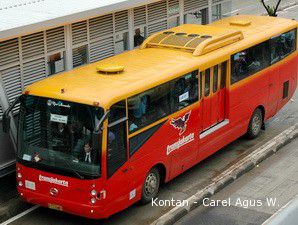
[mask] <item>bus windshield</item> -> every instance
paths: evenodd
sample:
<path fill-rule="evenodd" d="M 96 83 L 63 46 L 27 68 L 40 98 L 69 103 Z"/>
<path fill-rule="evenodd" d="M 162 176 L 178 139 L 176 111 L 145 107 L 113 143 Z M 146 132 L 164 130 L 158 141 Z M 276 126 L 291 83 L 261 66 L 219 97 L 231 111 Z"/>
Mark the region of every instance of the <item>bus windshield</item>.
<path fill-rule="evenodd" d="M 103 114 L 103 109 L 97 107 L 70 102 L 27 95 L 23 95 L 21 99 L 19 125 L 18 148 L 18 161 L 27 166 L 56 173 L 80 178 L 81 179 L 92 179 L 100 176 L 101 140 L 102 142 L 101 134 L 94 132 Z"/>

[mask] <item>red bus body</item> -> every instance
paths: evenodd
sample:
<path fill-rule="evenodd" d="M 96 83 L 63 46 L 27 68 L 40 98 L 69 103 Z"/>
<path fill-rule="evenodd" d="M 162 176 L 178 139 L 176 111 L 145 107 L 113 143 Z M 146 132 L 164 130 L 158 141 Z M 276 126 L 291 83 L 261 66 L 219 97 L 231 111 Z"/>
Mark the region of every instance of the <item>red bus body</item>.
<path fill-rule="evenodd" d="M 275 115 L 277 111 L 283 107 L 293 95 L 296 89 L 297 83 L 297 73 L 298 57 L 296 53 L 287 59 L 267 69 L 254 76 L 251 80 L 246 82 L 240 87 L 234 89 L 226 90 L 227 99 L 230 106 L 226 108 L 228 113 L 230 122 L 227 126 L 200 140 L 199 136 L 201 124 L 202 111 L 199 103 L 194 106 L 189 107 L 176 114 L 173 118 L 182 117 L 186 112 L 191 112 L 186 130 L 183 135 L 179 135 L 179 131 L 170 124 L 170 120 L 165 123 L 135 155 L 118 171 L 109 182 L 103 182 L 103 177 L 97 180 L 85 181 L 49 173 L 25 167 L 19 164 L 17 165 L 18 171 L 22 171 L 22 180 L 29 180 L 38 183 L 38 193 L 27 190 L 23 187 L 18 187 L 18 191 L 22 197 L 28 202 L 41 205 L 48 208 L 50 204 L 55 204 L 61 206 L 63 211 L 86 217 L 95 218 L 105 218 L 131 205 L 140 199 L 142 186 L 144 182 L 145 175 L 154 165 L 159 164 L 165 166 L 165 183 L 199 162 L 203 160 L 234 140 L 246 133 L 250 118 L 255 108 L 259 106 L 263 107 L 265 114 L 265 121 Z M 163 153 L 168 145 L 176 142 L 182 138 L 194 133 L 194 140 L 174 151 L 168 156 Z M 90 205 L 90 192 L 93 188 L 93 184 L 101 190 L 107 190 L 105 199 L 101 200 L 97 206 Z M 57 185 L 39 181 L 40 175 L 69 181 L 69 187 L 62 187 Z M 287 80 L 291 81 L 290 92 L 288 98 L 282 100 L 282 83 Z M 133 187 L 137 187 L 136 191 L 137 197 L 130 201 L 127 196 L 129 192 Z M 59 195 L 56 197 L 51 196 L 49 192 L 49 187 L 59 189 Z M 124 180 L 122 171 L 128 169 Z M 241 93 L 247 93 L 245 96 Z"/>
<path fill-rule="evenodd" d="M 22 181 L 24 185 L 18 188 L 19 194 L 25 201 L 47 207 L 90 218 L 106 218 L 124 209 L 140 200 L 145 177 L 149 170 L 156 165 L 164 174 L 164 183 L 172 179 L 246 133 L 251 116 L 255 109 L 259 107 L 263 112 L 265 122 L 273 116 L 291 99 L 297 87 L 298 55 L 297 50 L 286 58 L 242 81 L 223 89 L 223 93 L 213 96 L 209 99 L 200 100 L 196 103 L 187 107 L 171 116 L 145 143 L 110 179 L 106 179 L 106 152 L 102 156 L 102 177 L 95 180 L 82 180 L 25 167 L 17 163 L 17 172 L 21 173 L 22 177 L 17 179 Z M 220 119 L 223 115 L 228 121 L 227 125 L 200 139 L 203 125 L 204 117 L 211 116 L 210 121 Z M 185 123 L 185 131 L 181 130 L 171 124 L 171 119 L 183 118 L 186 113 L 190 113 L 190 117 Z M 95 188 L 100 194 L 99 199 L 95 205 L 90 204 L 90 193 Z M 289 80 L 289 96 L 283 99 L 283 83 Z M 36 191 L 25 188 L 26 180 L 36 183 Z M 57 180 L 66 181 L 68 186 L 58 184 Z M 53 182 L 44 181 L 44 177 L 51 178 Z M 57 189 L 59 193 L 51 193 L 51 189 Z M 214 114 L 207 115 L 205 111 L 209 112 L 213 110 Z M 217 104 L 219 97 L 224 104 Z M 230 72 L 230 61 L 228 65 Z"/>

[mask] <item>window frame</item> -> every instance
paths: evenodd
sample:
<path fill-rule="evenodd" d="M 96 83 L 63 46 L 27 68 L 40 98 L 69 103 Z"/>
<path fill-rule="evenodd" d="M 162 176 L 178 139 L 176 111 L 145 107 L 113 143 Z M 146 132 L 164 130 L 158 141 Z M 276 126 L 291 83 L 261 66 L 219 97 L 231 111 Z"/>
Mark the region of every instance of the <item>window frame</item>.
<path fill-rule="evenodd" d="M 188 107 L 198 103 L 202 98 L 202 94 L 199 93 L 201 92 L 200 85 L 200 70 L 198 69 L 194 69 L 196 70 L 191 70 L 191 71 L 184 74 L 171 79 L 158 85 L 148 89 L 144 90 L 143 91 L 133 95 L 129 96 L 126 98 L 127 104 L 127 118 L 128 128 L 127 126 L 128 132 L 128 139 L 129 139 L 141 133 L 162 122 L 167 118 L 176 113 L 183 110 Z M 184 77 L 189 74 L 194 73 L 192 72 L 197 72 L 196 77 L 197 75 L 197 80 L 198 90 L 197 88 L 198 93 L 197 100 L 182 108 L 176 111 L 171 112 L 167 115 L 164 116 L 159 119 L 155 120 L 155 121 L 148 124 L 143 127 L 139 128 L 139 129 L 132 132 L 129 131 L 129 118 L 128 107 L 129 99 L 132 98 L 133 98 L 141 94 L 149 91 L 160 86 L 174 81 L 180 78 Z"/>
<path fill-rule="evenodd" d="M 110 123 L 110 118 L 108 118 L 107 122 L 106 133 L 107 131 L 106 140 L 106 175 L 107 179 L 109 179 L 126 163 L 127 163 L 130 157 L 129 156 L 129 141 L 128 134 L 129 136 L 128 129 L 128 125 L 127 106 L 127 99 L 125 99 L 115 103 L 111 106 L 109 110 L 112 110 L 112 108 L 115 104 L 116 105 L 121 102 L 125 102 L 125 117 L 121 117 L 118 119 Z M 108 150 L 109 134 L 110 128 L 112 128 L 117 125 L 122 124 L 120 123 L 124 124 L 124 128 L 125 132 L 124 131 L 125 138 L 124 136 L 125 144 L 124 142 L 125 150 L 126 155 L 125 153 L 126 160 L 111 174 L 109 174 L 109 167 Z"/>
<path fill-rule="evenodd" d="M 269 52 L 270 50 L 270 39 L 268 39 L 264 41 L 256 44 L 244 49 L 242 49 L 231 55 L 230 59 L 231 63 L 230 84 L 233 85 L 246 79 L 254 75 L 267 68 L 271 66 L 270 59 L 271 58 L 270 55 L 265 55 L 265 58 L 263 59 L 266 59 L 267 65 L 261 65 L 260 69 L 252 73 L 250 72 L 246 74 L 244 78 L 237 80 L 233 82 L 232 81 L 233 75 L 235 75 L 234 72 L 235 71 L 234 69 L 235 63 L 234 56 L 239 53 L 248 51 L 249 49 L 256 48 L 256 47 L 262 45 L 263 43 L 265 47 Z"/>
<path fill-rule="evenodd" d="M 297 51 L 297 41 L 298 33 L 297 35 L 298 29 L 298 28 L 294 28 L 294 29 L 289 30 L 280 34 L 276 35 L 273 37 L 272 37 L 268 40 L 269 42 L 269 54 L 270 52 L 269 58 L 270 66 L 271 66 L 283 60 L 292 54 L 296 51 Z M 286 34 L 290 32 L 292 32 L 293 30 L 295 35 L 295 39 L 294 44 L 295 42 L 295 48 L 290 52 L 282 58 L 274 62 L 273 63 L 271 57 L 272 43 L 272 39 L 279 37 L 282 35 Z"/>
<path fill-rule="evenodd" d="M 245 49 L 241 49 L 241 50 L 236 52 L 236 53 L 231 54 L 230 58 L 230 62 L 231 68 L 230 77 L 229 81 L 230 85 L 233 85 L 250 77 L 262 71 L 279 62 L 280 62 L 288 57 L 297 51 L 298 46 L 297 45 L 297 40 L 298 36 L 297 31 L 298 33 L 298 28 L 294 28 L 287 31 L 265 40 L 250 47 Z M 251 74 L 240 80 L 238 80 L 234 82 L 232 82 L 232 80 L 234 69 L 234 61 L 233 57 L 238 53 L 248 50 L 248 49 L 256 46 L 263 43 L 265 43 L 268 42 L 267 46 L 268 48 L 268 52 L 270 53 L 267 57 L 268 62 L 269 62 L 267 67 L 265 67 L 252 74 Z M 292 32 L 290 31 L 294 31 L 295 35 L 295 46 L 294 50 L 289 53 L 284 57 L 281 59 L 274 62 L 271 61 L 271 53 L 272 39 L 280 36 L 287 33 Z M 227 66 L 226 69 L 227 71 Z"/>

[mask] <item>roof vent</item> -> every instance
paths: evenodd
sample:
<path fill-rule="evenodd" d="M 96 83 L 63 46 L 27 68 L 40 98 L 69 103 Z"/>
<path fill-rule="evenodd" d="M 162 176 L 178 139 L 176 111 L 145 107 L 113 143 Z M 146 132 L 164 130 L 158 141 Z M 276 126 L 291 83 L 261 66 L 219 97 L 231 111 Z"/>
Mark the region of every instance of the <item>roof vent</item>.
<path fill-rule="evenodd" d="M 174 34 L 174 32 L 172 31 L 166 31 L 162 33 L 167 35 L 171 34 Z"/>
<path fill-rule="evenodd" d="M 107 64 L 105 65 L 100 65 L 96 67 L 97 72 L 105 74 L 118 74 L 124 71 L 124 66 L 118 65 Z"/>
<path fill-rule="evenodd" d="M 188 34 L 189 37 L 199 37 L 201 35 L 197 34 Z"/>
<path fill-rule="evenodd" d="M 235 21 L 231 21 L 230 24 L 230 25 L 239 26 L 247 26 L 251 25 L 251 21 L 245 20 L 233 20 Z"/>
<path fill-rule="evenodd" d="M 185 33 L 175 33 L 175 35 L 180 36 L 188 35 Z"/>

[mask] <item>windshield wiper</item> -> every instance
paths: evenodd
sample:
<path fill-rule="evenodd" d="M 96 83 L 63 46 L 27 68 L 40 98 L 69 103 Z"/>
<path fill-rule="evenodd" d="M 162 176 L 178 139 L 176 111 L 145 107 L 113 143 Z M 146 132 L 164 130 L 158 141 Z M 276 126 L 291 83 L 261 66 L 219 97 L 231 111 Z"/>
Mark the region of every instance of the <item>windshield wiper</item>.
<path fill-rule="evenodd" d="M 75 175 L 79 178 L 83 180 L 84 178 L 84 176 L 80 174 L 77 170 L 73 169 L 71 165 L 67 160 L 62 157 L 61 157 L 71 171 L 74 172 Z"/>

